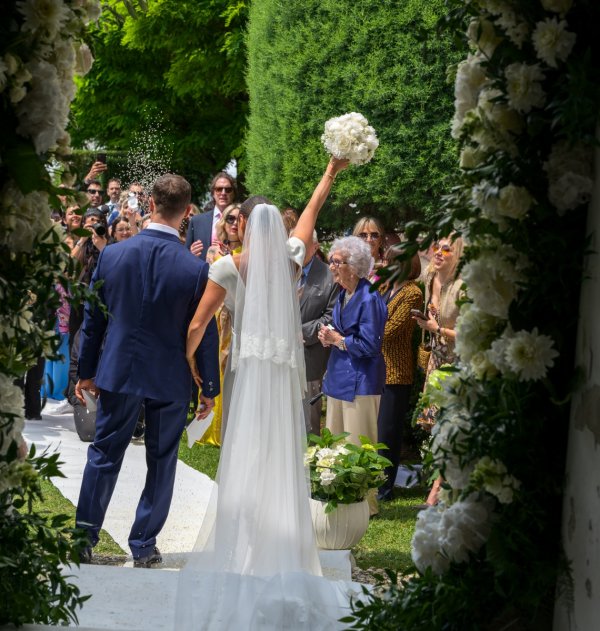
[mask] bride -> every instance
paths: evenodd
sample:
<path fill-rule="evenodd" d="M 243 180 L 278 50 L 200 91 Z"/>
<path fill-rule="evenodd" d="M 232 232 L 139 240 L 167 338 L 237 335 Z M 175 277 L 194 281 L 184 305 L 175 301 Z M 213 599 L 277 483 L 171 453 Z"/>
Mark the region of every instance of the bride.
<path fill-rule="evenodd" d="M 316 219 L 337 174 L 347 166 L 347 161 L 332 159 L 297 224 L 294 237 L 287 239 L 280 213 L 273 205 L 261 203 L 249 212 L 242 207 L 238 230 L 244 243 L 242 254 L 224 257 L 211 266 L 207 287 L 188 331 L 187 355 L 195 380 L 200 380 L 193 355 L 212 316 L 223 300 L 234 315 L 230 375 L 232 382 L 228 425 L 222 447 L 217 479 L 194 551 L 179 577 L 176 629 L 262 629 L 325 630 L 342 628 L 338 620 L 348 612 L 349 584 L 323 579 L 310 516 L 308 483 L 303 463 L 304 429 L 302 402 L 304 380 L 304 356 L 295 279 L 305 259 L 306 245 L 311 241 Z"/>

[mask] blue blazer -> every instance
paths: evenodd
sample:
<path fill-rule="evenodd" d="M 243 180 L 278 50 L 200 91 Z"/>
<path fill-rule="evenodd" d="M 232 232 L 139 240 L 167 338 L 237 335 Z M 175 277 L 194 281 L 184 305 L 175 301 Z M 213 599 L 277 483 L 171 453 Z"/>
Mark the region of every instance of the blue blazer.
<path fill-rule="evenodd" d="M 351 402 L 359 395 L 378 395 L 382 393 L 386 378 L 385 364 L 382 352 L 382 344 L 387 314 L 387 306 L 378 291 L 371 291 L 372 284 L 367 279 L 360 279 L 354 294 L 346 307 L 342 308 L 346 290 L 341 291 L 332 313 L 332 326 L 345 337 L 346 351 L 332 347 L 323 384 L 323 392 L 327 395 L 340 400 Z"/>
<path fill-rule="evenodd" d="M 204 246 L 199 258 L 204 261 L 206 260 L 206 254 L 208 249 L 212 243 L 212 232 L 213 210 L 191 217 L 188 228 L 185 245 L 187 249 L 190 249 L 191 245 L 194 241 L 201 240 Z"/>
<path fill-rule="evenodd" d="M 107 317 L 97 305 L 86 303 L 81 335 L 81 347 L 79 361 L 79 378 L 94 378 L 98 387 L 115 393 L 130 394 L 168 402 L 190 400 L 192 382 L 190 370 L 185 356 L 187 329 L 206 285 L 209 266 L 190 253 L 175 236 L 156 230 L 147 229 L 132 238 L 105 247 L 101 252 L 91 285 L 100 284 L 97 295 L 109 312 Z M 204 395 L 212 398 L 219 394 L 218 333 L 214 317 L 196 354 Z"/>

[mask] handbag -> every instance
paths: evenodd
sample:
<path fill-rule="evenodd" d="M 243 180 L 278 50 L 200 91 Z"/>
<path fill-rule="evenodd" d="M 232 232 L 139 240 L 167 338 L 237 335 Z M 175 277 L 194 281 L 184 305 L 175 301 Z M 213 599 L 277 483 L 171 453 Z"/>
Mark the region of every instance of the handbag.
<path fill-rule="evenodd" d="M 421 369 L 426 372 L 428 366 L 431 353 L 431 344 L 425 341 L 425 331 L 423 328 L 422 333 L 422 338 L 417 351 L 417 366 Z"/>

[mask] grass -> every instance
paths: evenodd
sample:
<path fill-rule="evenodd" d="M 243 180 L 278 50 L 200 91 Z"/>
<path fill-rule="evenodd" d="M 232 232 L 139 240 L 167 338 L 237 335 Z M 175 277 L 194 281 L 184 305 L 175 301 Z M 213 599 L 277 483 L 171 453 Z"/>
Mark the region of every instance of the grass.
<path fill-rule="evenodd" d="M 396 499 L 390 502 L 380 502 L 379 507 L 380 513 L 371 519 L 367 532 L 361 541 L 352 551 L 357 564 L 361 569 L 376 568 L 386 568 L 405 573 L 412 565 L 410 551 L 417 513 L 413 506 L 423 503 L 426 491 L 422 488 L 409 489 L 396 489 Z M 214 446 L 195 444 L 190 450 L 187 446 L 187 438 L 185 432 L 179 447 L 179 459 L 214 480 L 218 464 L 220 449 Z"/>
<path fill-rule="evenodd" d="M 75 507 L 49 480 L 41 480 L 41 487 L 43 495 L 43 501 L 34 502 L 35 509 L 39 512 L 45 513 L 49 516 L 60 514 L 64 514 L 69 516 L 68 526 L 74 527 L 75 523 Z M 117 556 L 126 554 L 107 532 L 101 529 L 99 542 L 94 549 L 94 554 L 102 556 Z"/>

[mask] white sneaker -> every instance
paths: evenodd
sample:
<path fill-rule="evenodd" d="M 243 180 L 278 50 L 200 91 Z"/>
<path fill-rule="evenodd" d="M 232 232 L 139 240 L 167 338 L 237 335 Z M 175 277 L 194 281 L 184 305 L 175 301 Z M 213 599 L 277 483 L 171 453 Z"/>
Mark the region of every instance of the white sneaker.
<path fill-rule="evenodd" d="M 57 405 L 51 408 L 43 410 L 50 414 L 61 415 L 65 414 L 69 414 L 73 412 L 73 408 L 67 399 L 63 399 L 65 400 L 59 401 Z"/>

